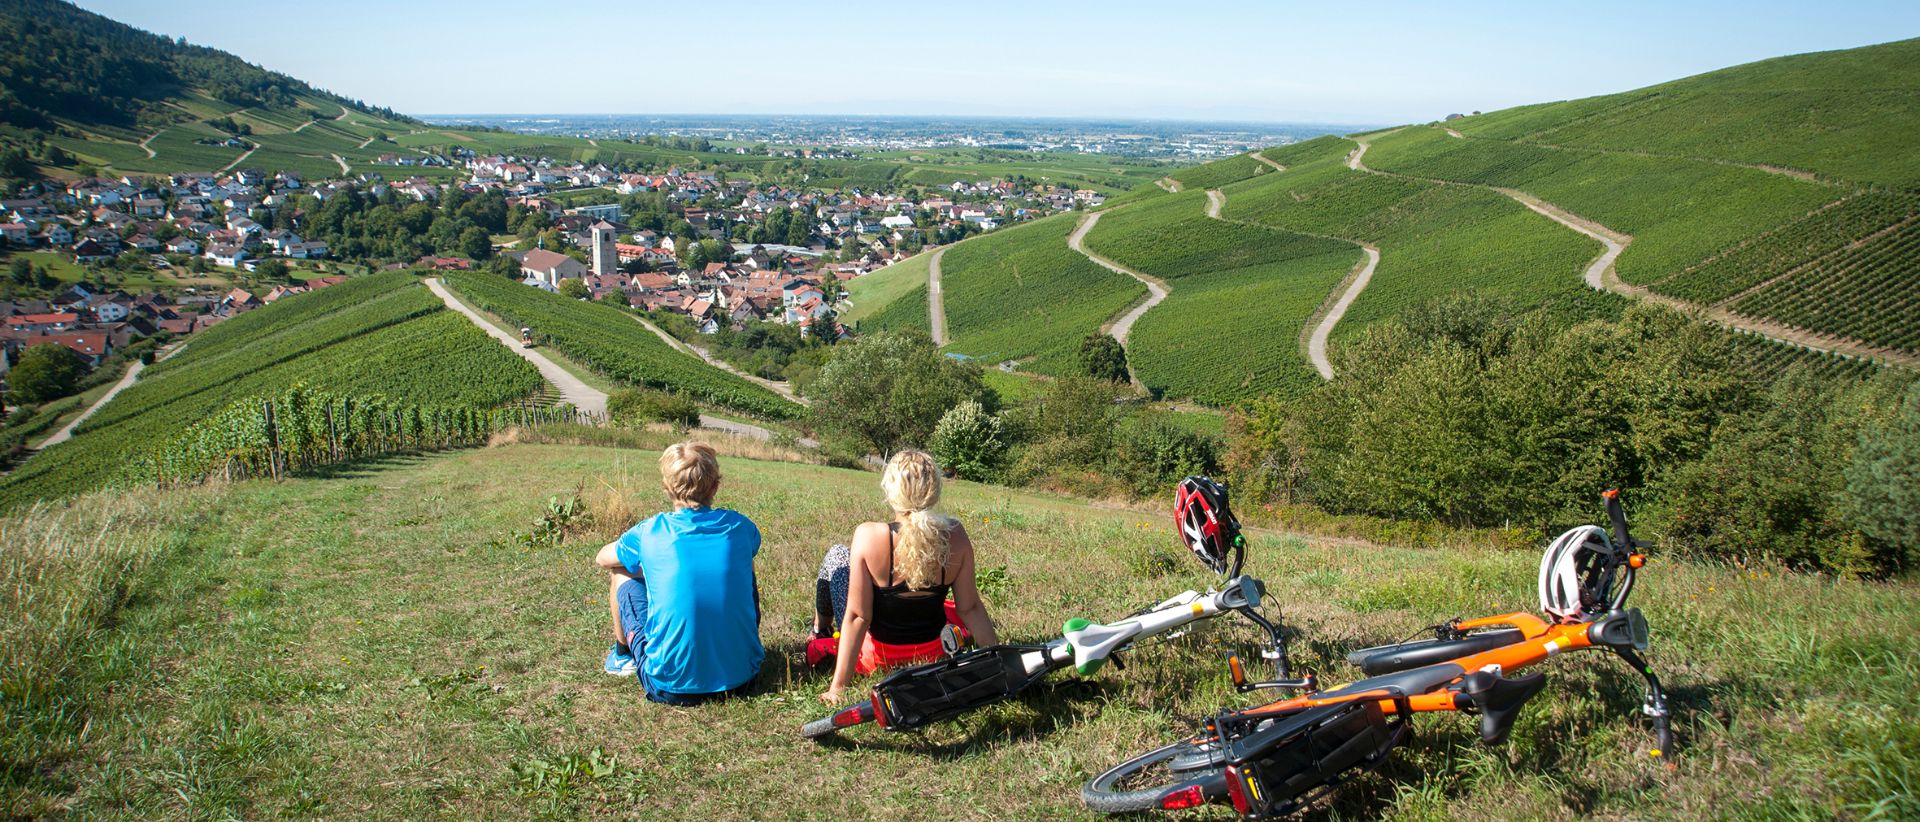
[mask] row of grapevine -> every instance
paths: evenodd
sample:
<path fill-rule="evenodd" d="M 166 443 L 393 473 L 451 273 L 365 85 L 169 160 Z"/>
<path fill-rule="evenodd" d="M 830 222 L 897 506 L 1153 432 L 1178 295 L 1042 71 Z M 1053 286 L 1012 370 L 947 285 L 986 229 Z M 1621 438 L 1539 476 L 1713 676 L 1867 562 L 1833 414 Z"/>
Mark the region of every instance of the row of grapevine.
<path fill-rule="evenodd" d="M 192 426 L 172 440 L 151 450 L 128 469 L 127 479 L 166 486 L 195 483 L 216 475 L 231 480 L 283 475 L 380 455 L 478 445 L 502 428 L 572 420 L 575 412 L 569 405 L 545 409 L 417 405 L 375 396 L 343 395 L 296 386 L 276 396 L 242 400 Z"/>
<path fill-rule="evenodd" d="M 1702 304 L 1713 304 L 1831 253 L 1839 252 L 1847 246 L 1912 217 L 1920 211 L 1920 199 L 1909 195 L 1867 193 L 1853 196 L 1766 233 L 1703 264 L 1653 284 L 1657 291 Z"/>
<path fill-rule="evenodd" d="M 290 327 L 345 309 L 356 309 L 374 299 L 404 289 L 418 281 L 408 272 L 384 272 L 367 276 L 355 277 L 330 287 L 286 297 L 260 309 L 239 314 L 192 336 L 193 359 L 178 357 L 154 363 L 148 370 L 156 375 L 190 361 L 201 361 L 216 354 L 256 345 L 265 337 Z"/>
<path fill-rule="evenodd" d="M 1920 351 L 1920 270 L 1920 223 L 1910 222 L 1864 245 L 1849 249 L 1787 279 L 1775 283 L 1740 300 L 1733 308 L 1741 313 L 1766 317 L 1803 328 L 1848 336 L 1873 344 L 1913 352 Z"/>
<path fill-rule="evenodd" d="M 92 490 L 120 476 L 139 455 L 243 398 L 274 395 L 298 384 L 343 395 L 403 397 L 415 405 L 492 407 L 524 401 L 542 389 L 543 381 L 530 364 L 433 300 L 436 305 L 425 315 L 395 323 L 375 318 L 376 327 L 290 357 L 280 355 L 272 343 L 312 335 L 328 338 L 357 318 L 352 311 L 322 317 L 266 337 L 264 344 L 200 361 L 191 345 L 177 356 L 191 361 L 174 370 L 138 380 L 97 415 L 108 421 L 86 426 L 71 439 L 39 453 L 0 479 L 0 509 L 36 499 L 61 497 Z M 406 291 L 375 300 L 384 304 L 410 293 L 434 299 L 416 283 Z M 125 402 L 138 413 L 122 411 Z"/>
<path fill-rule="evenodd" d="M 631 313 L 603 304 L 576 300 L 556 295 L 493 274 L 462 272 L 449 275 L 446 282 L 485 310 L 505 318 L 512 325 L 532 328 L 534 337 L 601 374 L 630 384 L 684 393 L 700 400 L 773 419 L 795 419 L 805 413 L 802 407 L 759 385 L 709 365 L 671 347 L 643 327 Z"/>

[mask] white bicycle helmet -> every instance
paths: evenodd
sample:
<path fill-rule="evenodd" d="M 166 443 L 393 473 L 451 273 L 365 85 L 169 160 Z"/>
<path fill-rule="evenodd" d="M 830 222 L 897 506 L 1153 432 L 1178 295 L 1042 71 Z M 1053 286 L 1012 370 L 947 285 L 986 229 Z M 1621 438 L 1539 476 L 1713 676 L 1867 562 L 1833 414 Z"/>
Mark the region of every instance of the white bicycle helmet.
<path fill-rule="evenodd" d="M 1574 528 L 1557 537 L 1544 552 L 1539 575 L 1539 592 L 1542 611 L 1567 623 L 1620 607 L 1629 586 L 1622 585 L 1617 595 L 1607 602 L 1598 601 L 1613 592 L 1605 590 L 1590 590 L 1590 586 L 1611 587 L 1605 576 L 1617 553 L 1605 530 L 1597 526 L 1588 525 Z"/>

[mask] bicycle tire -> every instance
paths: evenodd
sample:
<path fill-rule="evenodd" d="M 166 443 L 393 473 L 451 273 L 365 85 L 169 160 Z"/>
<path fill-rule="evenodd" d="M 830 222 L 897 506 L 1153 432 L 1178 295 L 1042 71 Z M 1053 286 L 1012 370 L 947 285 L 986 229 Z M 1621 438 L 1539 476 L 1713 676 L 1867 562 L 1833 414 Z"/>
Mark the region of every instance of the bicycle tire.
<path fill-rule="evenodd" d="M 1199 785 L 1206 804 L 1228 799 L 1224 769 L 1225 757 L 1212 742 L 1197 743 L 1191 739 L 1164 746 L 1126 761 L 1089 781 L 1082 789 L 1082 799 L 1089 809 L 1099 812 L 1117 814 L 1161 809 L 1163 798 L 1177 790 L 1183 790 L 1192 785 Z M 1131 790 L 1114 790 L 1117 784 L 1161 764 L 1172 762 L 1167 773 L 1175 778 L 1165 783 Z"/>
<path fill-rule="evenodd" d="M 822 718 L 805 723 L 801 729 L 802 736 L 809 739 L 818 739 L 833 735 L 844 727 L 850 727 L 872 721 L 874 714 L 870 701 L 862 701 Z M 860 721 L 847 725 L 836 725 L 834 719 L 849 709 L 860 709 Z"/>

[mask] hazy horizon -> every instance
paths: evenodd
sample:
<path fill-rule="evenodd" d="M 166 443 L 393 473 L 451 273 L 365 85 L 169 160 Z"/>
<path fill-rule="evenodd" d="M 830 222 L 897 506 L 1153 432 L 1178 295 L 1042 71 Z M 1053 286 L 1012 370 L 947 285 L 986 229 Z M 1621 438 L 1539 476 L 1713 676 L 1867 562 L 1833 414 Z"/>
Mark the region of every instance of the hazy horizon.
<path fill-rule="evenodd" d="M 1382 2 L 1364 9 L 1231 2 L 1170 12 L 1158 3 L 1116 2 L 1093 6 L 987 3 L 963 11 L 855 3 L 831 9 L 749 2 L 718 9 L 671 6 L 633 8 L 608 0 L 589 0 L 538 17 L 502 0 L 431 0 L 406 6 L 363 0 L 314 5 L 81 0 L 80 6 L 137 27 L 224 50 L 339 94 L 416 116 L 691 115 L 1056 118 L 1345 125 L 1422 122 L 1460 113 L 1618 92 L 1770 57 L 1875 44 L 1920 35 L 1920 4 L 1875 1 L 1811 4 L 1786 2 L 1620 3 L 1605 10 Z"/>

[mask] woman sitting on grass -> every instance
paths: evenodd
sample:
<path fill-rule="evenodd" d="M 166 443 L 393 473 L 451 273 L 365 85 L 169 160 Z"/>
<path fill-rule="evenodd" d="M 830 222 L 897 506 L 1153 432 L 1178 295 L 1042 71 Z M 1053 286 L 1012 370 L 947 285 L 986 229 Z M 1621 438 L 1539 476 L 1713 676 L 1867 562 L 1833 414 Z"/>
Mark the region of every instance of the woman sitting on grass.
<path fill-rule="evenodd" d="M 762 542 L 759 530 L 748 518 L 732 510 L 711 508 L 721 480 L 714 449 L 703 443 L 681 443 L 668 447 L 659 459 L 663 485 L 675 508 L 644 520 L 599 551 L 595 563 L 609 572 L 614 645 L 605 662 L 606 673 L 640 678 L 648 700 L 686 706 L 743 689 L 757 676 L 765 653 L 759 637 L 760 609 L 754 561 Z"/>
<path fill-rule="evenodd" d="M 814 630 L 814 655 L 830 646 L 836 658 L 834 677 L 822 700 L 837 704 L 855 672 L 865 675 L 883 667 L 938 659 L 944 654 L 939 634 L 948 625 L 962 626 L 982 645 L 998 644 L 996 631 L 976 587 L 974 550 L 962 524 L 933 510 L 940 500 L 941 478 L 937 465 L 927 453 L 909 450 L 894 454 L 883 474 L 882 489 L 895 517 L 892 522 L 867 522 L 857 527 L 850 550 L 839 545 L 829 553 L 821 571 Z M 833 581 L 844 577 L 844 615 L 836 620 L 837 605 Z M 837 643 L 828 638 L 837 622 L 840 633 Z"/>

